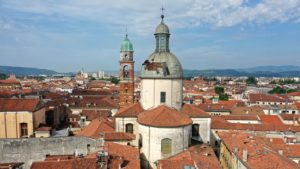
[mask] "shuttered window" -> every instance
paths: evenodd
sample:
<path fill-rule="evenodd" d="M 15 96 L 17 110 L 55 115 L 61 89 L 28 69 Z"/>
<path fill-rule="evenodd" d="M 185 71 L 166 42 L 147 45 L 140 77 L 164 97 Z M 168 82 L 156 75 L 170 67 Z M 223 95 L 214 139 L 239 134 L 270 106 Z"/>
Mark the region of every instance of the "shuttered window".
<path fill-rule="evenodd" d="M 171 154 L 172 150 L 172 140 L 168 138 L 166 138 L 162 140 L 161 143 L 161 153 L 164 154 Z"/>
<path fill-rule="evenodd" d="M 126 125 L 126 132 L 129 133 L 133 133 L 133 124 L 129 123 L 127 124 Z"/>
<path fill-rule="evenodd" d="M 21 136 L 22 137 L 28 137 L 28 127 L 27 123 L 20 123 L 20 127 L 21 133 L 20 132 Z"/>

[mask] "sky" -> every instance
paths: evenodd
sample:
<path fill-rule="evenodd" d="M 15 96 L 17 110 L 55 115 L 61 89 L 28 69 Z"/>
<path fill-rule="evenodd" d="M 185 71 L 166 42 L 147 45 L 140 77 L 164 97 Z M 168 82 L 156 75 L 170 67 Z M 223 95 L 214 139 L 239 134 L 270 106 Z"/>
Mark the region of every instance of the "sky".
<path fill-rule="evenodd" d="M 0 0 L 0 65 L 44 68 L 62 72 L 73 72 L 84 69 L 84 71 L 119 70 L 119 55 L 120 45 L 125 36 L 127 26 L 129 39 L 133 43 L 134 51 L 134 58 L 136 62 L 135 69 L 140 69 L 142 62 L 154 51 L 155 43 L 153 34 L 156 26 L 160 23 L 161 7 L 164 7 L 165 22 L 169 27 L 171 32 L 170 43 L 170 49 L 180 60 L 184 69 L 212 69 L 245 68 L 266 65 L 295 65 L 300 66 L 300 0 L 150 0 L 42 0 Z"/>

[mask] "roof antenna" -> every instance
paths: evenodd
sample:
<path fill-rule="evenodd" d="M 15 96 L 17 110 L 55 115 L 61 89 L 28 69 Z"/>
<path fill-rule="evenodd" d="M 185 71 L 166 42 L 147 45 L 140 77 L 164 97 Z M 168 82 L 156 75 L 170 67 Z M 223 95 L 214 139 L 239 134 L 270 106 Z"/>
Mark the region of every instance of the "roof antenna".
<path fill-rule="evenodd" d="M 161 18 L 163 21 L 164 17 L 164 10 L 165 10 L 163 6 L 163 4 L 161 10 L 162 11 Z"/>
<path fill-rule="evenodd" d="M 128 38 L 128 34 L 127 25 L 126 26 L 126 31 L 125 29 L 126 33 L 126 40 Z"/>

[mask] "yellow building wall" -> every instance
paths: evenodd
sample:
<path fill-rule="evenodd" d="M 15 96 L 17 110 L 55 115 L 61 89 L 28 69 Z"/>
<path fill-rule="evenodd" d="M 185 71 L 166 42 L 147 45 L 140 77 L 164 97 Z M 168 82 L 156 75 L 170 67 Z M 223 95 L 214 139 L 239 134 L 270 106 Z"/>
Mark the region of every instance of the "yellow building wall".
<path fill-rule="evenodd" d="M 44 124 L 46 123 L 45 118 L 45 108 L 41 108 L 43 109 L 38 110 L 33 113 L 34 115 L 34 128 L 38 128 L 40 126 L 38 125 L 42 123 Z"/>
<path fill-rule="evenodd" d="M 25 111 L 21 111 L 23 112 L 0 112 L 0 138 L 20 138 L 20 123 L 27 123 L 28 127 L 28 136 L 34 135 L 33 134 L 33 129 L 34 131 L 33 124 L 33 117 L 31 112 Z"/>
<path fill-rule="evenodd" d="M 0 138 L 6 138 L 5 131 L 5 116 L 4 112 L 0 112 Z"/>

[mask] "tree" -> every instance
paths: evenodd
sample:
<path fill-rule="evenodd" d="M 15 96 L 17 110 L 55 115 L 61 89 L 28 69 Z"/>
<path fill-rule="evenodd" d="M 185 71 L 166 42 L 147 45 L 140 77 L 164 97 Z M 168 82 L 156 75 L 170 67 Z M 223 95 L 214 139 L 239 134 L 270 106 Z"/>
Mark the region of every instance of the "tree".
<path fill-rule="evenodd" d="M 219 100 L 229 100 L 229 95 L 225 93 L 220 93 L 219 96 Z"/>
<path fill-rule="evenodd" d="M 0 80 L 3 80 L 8 78 L 8 76 L 6 74 L 0 73 Z"/>
<path fill-rule="evenodd" d="M 251 76 L 247 78 L 246 83 L 249 85 L 256 85 L 257 83 L 257 79 L 253 76 Z"/>
<path fill-rule="evenodd" d="M 118 78 L 114 77 L 112 77 L 111 80 L 112 83 L 117 84 L 118 84 L 120 80 Z"/>
<path fill-rule="evenodd" d="M 219 94 L 224 93 L 224 87 L 220 86 L 215 86 L 214 91 L 215 89 L 215 93 Z"/>
<path fill-rule="evenodd" d="M 215 94 L 216 92 L 219 96 L 219 100 L 228 100 L 229 99 L 229 95 L 225 93 L 224 92 L 224 87 L 220 86 L 215 86 L 214 90 L 215 88 Z"/>
<path fill-rule="evenodd" d="M 270 91 L 267 93 L 274 94 L 284 94 L 294 92 L 298 91 L 295 89 L 286 89 L 279 87 L 281 86 L 277 86 L 275 87 Z"/>

